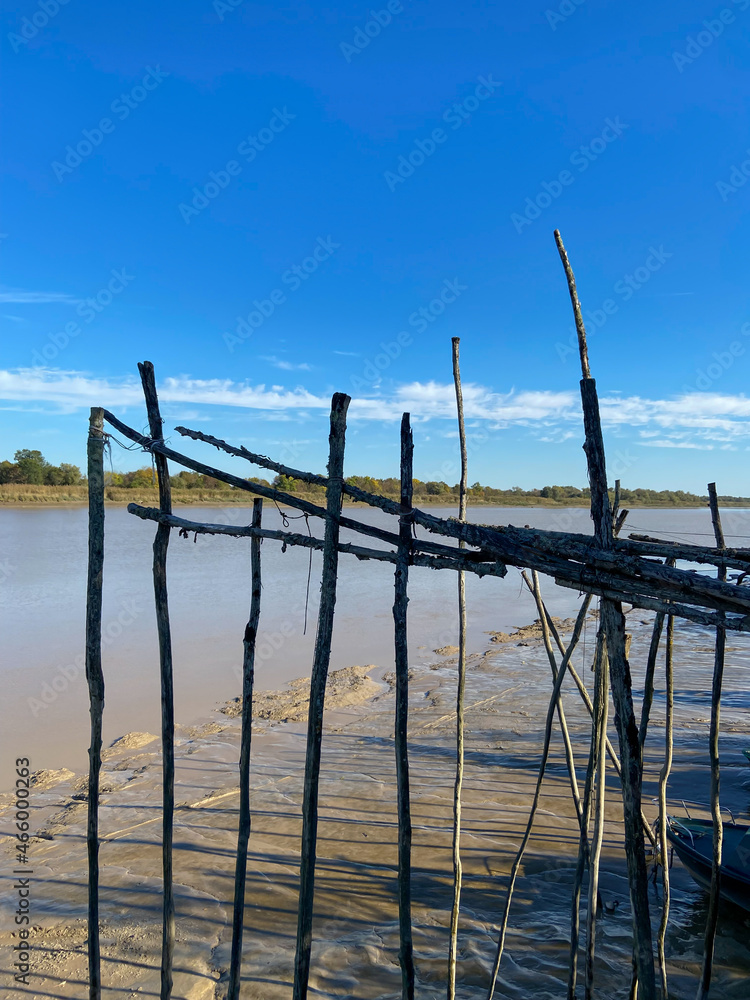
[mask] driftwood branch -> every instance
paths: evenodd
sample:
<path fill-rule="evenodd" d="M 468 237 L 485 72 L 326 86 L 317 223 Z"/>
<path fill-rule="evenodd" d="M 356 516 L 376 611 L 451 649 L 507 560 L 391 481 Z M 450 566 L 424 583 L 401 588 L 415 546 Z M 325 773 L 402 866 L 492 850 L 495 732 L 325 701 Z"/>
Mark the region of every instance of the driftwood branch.
<path fill-rule="evenodd" d="M 411 513 L 414 523 L 433 533 L 461 540 L 482 551 L 478 557 L 536 570 L 600 596 L 613 592 L 626 594 L 625 600 L 640 599 L 658 589 L 662 599 L 673 603 L 672 612 L 679 617 L 684 617 L 680 606 L 693 604 L 700 608 L 706 607 L 746 616 L 750 614 L 750 589 L 678 569 L 674 569 L 643 559 L 613 559 L 614 553 L 590 542 L 585 553 L 574 551 L 575 559 L 569 558 L 570 553 L 552 554 L 533 544 L 522 544 L 513 538 L 509 530 L 443 519 L 414 507 Z M 155 454 L 161 454 L 201 474 L 212 476 L 237 488 L 284 503 L 318 517 L 328 517 L 324 509 L 303 499 L 220 471 L 182 455 L 160 442 L 145 437 L 127 426 L 105 410 L 104 418 L 125 435 Z M 401 506 L 388 498 L 379 498 L 353 488 L 347 488 L 346 493 L 391 513 L 402 514 Z M 341 518 L 341 526 L 391 542 L 390 533 L 354 520 Z M 549 533 L 547 544 L 558 544 L 561 536 Z M 604 496 L 600 490 L 600 506 Z"/>
<path fill-rule="evenodd" d="M 89 1000 L 100 1000 L 101 994 L 99 915 L 99 836 L 98 816 L 104 698 L 104 679 L 102 667 L 101 642 L 104 545 L 104 475 L 103 452 L 104 448 L 103 415 L 101 408 L 91 408 L 87 449 L 88 495 L 88 563 L 86 621 L 86 652 L 85 665 L 90 704 L 90 730 L 87 831 L 88 877 L 88 938 Z"/>
<path fill-rule="evenodd" d="M 275 529 L 257 528 L 251 525 L 237 526 L 197 522 L 175 515 L 167 515 L 155 508 L 150 508 L 131 503 L 127 507 L 128 512 L 145 520 L 157 521 L 178 528 L 183 533 L 222 535 L 233 537 L 267 538 L 287 544 L 320 550 L 324 550 L 324 540 L 307 535 Z M 410 556 L 410 564 L 435 569 L 465 570 L 481 577 L 487 575 L 502 577 L 506 575 L 506 569 L 503 564 L 478 562 L 474 560 L 475 553 L 464 553 L 446 546 L 438 546 L 446 555 L 428 555 L 420 551 L 421 543 L 413 540 L 413 551 Z M 339 542 L 338 551 L 345 554 L 350 554 L 361 560 L 373 560 L 395 563 L 397 556 L 393 551 L 366 548 L 353 543 Z"/>
<path fill-rule="evenodd" d="M 261 604 L 261 538 L 256 535 L 251 540 L 251 600 L 249 617 L 245 630 L 243 641 L 241 744 L 239 766 L 240 797 L 233 911 L 232 945 L 227 1000 L 239 1000 L 241 967 L 248 845 L 251 826 L 250 801 L 250 765 L 255 655 Z M 259 529 L 261 525 L 263 500 L 256 499 L 253 506 L 252 527 Z"/>

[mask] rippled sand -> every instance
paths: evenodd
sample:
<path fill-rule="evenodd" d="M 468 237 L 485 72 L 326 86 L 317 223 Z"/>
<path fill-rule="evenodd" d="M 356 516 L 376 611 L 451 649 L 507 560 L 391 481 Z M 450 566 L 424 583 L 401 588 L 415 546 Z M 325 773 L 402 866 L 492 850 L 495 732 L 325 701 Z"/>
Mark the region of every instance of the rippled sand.
<path fill-rule="evenodd" d="M 396 900 L 396 838 L 392 676 L 360 669 L 339 680 L 339 695 L 328 705 L 324 744 L 311 988 L 318 997 L 400 997 Z M 524 829 L 540 757 L 543 721 L 551 684 L 550 665 L 537 637 L 530 631 L 469 658 L 466 769 L 463 823 L 464 889 L 459 944 L 458 988 L 463 997 L 484 998 L 510 866 Z M 238 795 L 236 791 L 239 726 L 235 707 L 210 714 L 203 726 L 178 730 L 175 851 L 177 930 L 174 997 L 222 997 L 229 958 Z M 158 740 L 132 733 L 105 753 L 101 817 L 102 947 L 105 996 L 158 996 L 160 932 L 160 757 Z M 305 726 L 297 710 L 257 720 L 253 748 L 252 805 L 242 996 L 267 1000 L 290 997 L 295 934 Z M 412 671 L 410 741 L 412 785 L 414 936 L 419 998 L 445 995 L 447 930 L 452 893 L 451 840 L 454 740 L 455 656 L 445 648 Z M 563 997 L 566 980 L 570 897 L 577 840 L 568 777 L 556 735 L 541 807 L 517 886 L 497 995 L 515 1000 Z M 42 835 L 30 845 L 33 874 L 33 996 L 62 998 L 83 996 L 86 979 L 86 914 L 85 780 L 66 771 L 44 774 L 35 788 L 34 829 Z M 707 800 L 707 682 L 711 667 L 709 632 L 684 626 L 677 637 L 678 731 L 670 801 L 680 813 L 683 798 L 699 816 Z M 630 921 L 617 782 L 611 774 L 601 885 L 604 900 L 621 904 L 601 919 L 598 934 L 600 997 L 627 998 L 630 972 Z M 746 814 L 750 795 L 750 770 L 739 751 L 750 744 L 747 710 L 750 671 L 746 639 L 730 641 L 723 746 L 722 801 Z M 672 871 L 674 900 L 667 946 L 671 992 L 676 999 L 695 996 L 706 899 L 677 861 Z M 739 1000 L 748 996 L 750 918 L 727 907 L 720 920 L 713 999 Z M 564 697 L 582 783 L 589 731 L 587 716 L 571 683 Z M 662 702 L 657 691 L 644 810 L 651 819 L 662 733 Z M 647 615 L 630 615 L 634 664 L 643 663 L 650 632 Z M 3 900 L 2 967 L 8 972 L 11 918 L 7 892 Z M 592 676 L 581 651 L 575 662 L 590 688 Z M 586 656 L 590 661 L 596 628 L 588 625 Z M 301 682 L 285 696 L 296 705 L 305 685 Z M 650 894 L 657 921 L 659 891 Z"/>

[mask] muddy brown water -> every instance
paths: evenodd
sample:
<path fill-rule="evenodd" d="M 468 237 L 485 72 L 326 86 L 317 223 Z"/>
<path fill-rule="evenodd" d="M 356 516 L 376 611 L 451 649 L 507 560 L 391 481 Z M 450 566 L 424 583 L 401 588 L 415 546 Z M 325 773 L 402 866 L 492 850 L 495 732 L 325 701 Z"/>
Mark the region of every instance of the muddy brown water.
<path fill-rule="evenodd" d="M 80 650 L 85 511 L 2 511 L 0 521 L 13 572 L 5 581 L 6 648 L 5 751 L 32 756 L 34 767 L 68 767 L 76 774 L 35 792 L 34 843 L 35 995 L 61 999 L 85 991 L 85 807 L 79 784 L 87 742 L 86 682 L 78 675 L 34 716 L 28 704 Z M 175 857 L 178 935 L 175 996 L 206 999 L 222 995 L 229 959 L 238 748 L 238 722 L 215 711 L 216 703 L 234 696 L 249 582 L 248 546 L 227 538 L 201 544 L 173 540 L 169 578 L 177 643 L 178 734 Z M 515 570 L 504 580 L 470 581 L 470 664 L 467 693 L 468 717 L 463 849 L 465 877 L 459 947 L 459 995 L 484 998 L 510 865 L 522 834 L 540 758 L 543 720 L 551 685 L 549 664 L 540 643 L 493 645 L 486 630 L 511 630 L 535 617 Z M 383 683 L 374 700 L 328 712 L 324 752 L 312 986 L 319 997 L 398 997 L 393 695 Z M 455 576 L 425 571 L 414 574 L 411 632 L 413 670 L 410 734 L 414 827 L 414 910 L 418 997 L 444 996 L 450 899 L 455 661 L 433 651 L 455 641 Z M 158 741 L 134 740 L 111 753 L 105 764 L 101 850 L 104 981 L 112 996 L 157 996 L 160 931 L 160 758 Z M 243 997 L 274 999 L 291 996 L 305 725 L 259 723 L 253 763 L 253 814 L 247 899 Z M 497 994 L 510 1000 L 564 997 L 576 833 L 561 744 L 556 736 L 539 816 L 519 877 Z M 712 638 L 708 629 L 679 624 L 676 637 L 677 723 L 669 801 L 672 812 L 706 816 L 709 783 L 707 745 Z M 264 544 L 264 626 L 272 653 L 259 663 L 259 683 L 269 689 L 308 672 L 314 628 L 315 562 L 308 634 L 301 636 L 307 556 Z M 392 666 L 391 569 L 344 561 L 333 668 L 372 662 L 376 681 Z M 149 601 L 106 650 L 108 739 L 133 730 L 159 732 L 153 614 Z M 598 936 L 599 996 L 619 1000 L 629 993 L 630 921 L 617 784 L 610 772 L 601 894 L 619 907 L 602 918 Z M 747 822 L 750 808 L 750 769 L 740 751 L 750 745 L 750 644 L 744 635 L 729 638 L 722 731 L 722 802 Z M 696 995 L 706 897 L 675 861 L 672 916 L 667 943 L 671 996 L 682 999 Z M 108 510 L 107 622 L 132 595 L 148 594 L 151 532 L 119 510 Z M 713 999 L 738 1000 L 748 997 L 750 918 L 724 906 L 719 926 Z M 703 540 L 711 525 L 704 511 L 635 511 L 631 529 L 656 533 L 680 528 L 685 539 Z M 663 685 L 660 673 L 654 707 L 643 809 L 652 820 L 663 736 Z M 588 531 L 587 513 L 504 509 L 496 521 Z M 589 730 L 586 714 L 571 684 L 564 698 L 582 782 Z M 628 616 L 637 701 L 652 616 L 636 611 Z M 0 905 L 0 970 L 7 974 L 13 915 L 7 893 Z M 590 688 L 595 625 L 591 620 L 574 662 Z M 545 584 L 550 608 L 563 617 L 575 611 L 576 595 Z M 733 511 L 726 533 L 738 541 L 749 530 Z M 653 919 L 659 920 L 660 888 L 650 890 Z M 224 512 L 203 510 L 194 517 L 218 521 Z M 493 514 L 484 508 L 473 516 L 490 523 Z M 7 831 L 7 801 L 0 817 Z"/>

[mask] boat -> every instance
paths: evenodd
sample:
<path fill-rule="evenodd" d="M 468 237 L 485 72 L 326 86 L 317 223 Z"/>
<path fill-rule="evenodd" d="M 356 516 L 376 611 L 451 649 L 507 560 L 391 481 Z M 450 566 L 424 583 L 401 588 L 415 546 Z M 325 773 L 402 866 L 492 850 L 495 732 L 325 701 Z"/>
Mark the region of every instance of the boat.
<path fill-rule="evenodd" d="M 750 749 L 744 749 L 743 752 L 749 762 L 750 760 Z"/>
<path fill-rule="evenodd" d="M 713 822 L 706 820 L 668 817 L 666 834 L 669 842 L 685 867 L 697 883 L 706 890 L 710 890 L 711 882 L 713 850 Z M 724 822 L 720 890 L 721 897 L 750 912 L 750 826 L 731 822 Z"/>

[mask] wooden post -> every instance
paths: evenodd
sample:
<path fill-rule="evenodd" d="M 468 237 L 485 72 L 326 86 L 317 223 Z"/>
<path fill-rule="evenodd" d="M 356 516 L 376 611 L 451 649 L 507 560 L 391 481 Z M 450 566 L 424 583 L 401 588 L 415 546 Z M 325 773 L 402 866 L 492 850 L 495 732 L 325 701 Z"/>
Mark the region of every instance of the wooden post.
<path fill-rule="evenodd" d="M 457 938 L 462 882 L 462 867 L 460 849 L 462 792 L 464 765 L 466 650 L 466 631 L 467 627 L 465 585 L 465 575 L 463 571 L 458 571 L 458 584 L 459 651 L 457 673 L 456 715 L 456 770 L 453 807 L 454 815 L 452 849 L 454 879 L 449 941 L 448 976 L 447 998 L 451 1000 L 455 999 Z M 459 489 L 459 521 L 466 521 L 468 464 L 459 353 L 460 338 L 454 336 L 452 343 L 453 376 L 456 397 L 461 465 Z M 459 548 L 465 548 L 464 540 L 459 540 Z"/>
<path fill-rule="evenodd" d="M 174 761 L 174 706 L 171 634 L 169 615 L 166 567 L 170 528 L 167 524 L 158 523 L 153 548 L 153 575 L 155 604 L 160 657 L 162 735 L 163 807 L 162 858 L 163 882 L 163 914 L 160 999 L 170 1000 L 173 982 L 172 973 L 175 929 L 173 879 Z M 163 426 L 160 414 L 153 363 L 147 361 L 138 364 L 146 404 L 151 441 L 163 443 Z M 153 452 L 158 479 L 160 510 L 171 514 L 171 491 L 167 459 L 158 452 Z"/>
<path fill-rule="evenodd" d="M 395 592 L 393 610 L 395 647 L 396 697 L 395 724 L 395 746 L 397 779 L 399 934 L 400 943 L 399 955 L 402 977 L 402 1000 L 413 1000 L 415 984 L 412 935 L 411 906 L 411 856 L 412 828 L 411 824 L 408 751 L 408 648 L 407 643 L 408 569 L 411 550 L 412 522 L 409 512 L 412 505 L 413 481 L 413 443 L 409 413 L 402 416 L 401 431 L 401 507 L 404 512 L 399 521 L 399 543 L 395 573 Z"/>
<path fill-rule="evenodd" d="M 300 886 L 293 994 L 293 1000 L 306 1000 L 308 987 L 311 949 L 318 813 L 319 781 L 326 682 L 330 660 L 337 581 L 339 526 L 342 504 L 346 417 L 350 396 L 337 392 L 332 399 L 330 423 L 326 526 L 325 530 L 319 613 L 311 681 L 302 816 L 303 821 L 301 845 Z"/>
<path fill-rule="evenodd" d="M 90 700 L 90 731 L 87 838 L 88 868 L 88 938 L 89 1000 L 100 1000 L 101 991 L 99 920 L 99 844 L 98 825 L 99 779 L 101 765 L 102 725 L 104 702 L 104 679 L 102 667 L 101 639 L 104 547 L 104 452 L 103 412 L 101 408 L 91 407 L 87 451 L 88 495 L 88 551 L 85 666 Z"/>
<path fill-rule="evenodd" d="M 710 794 L 713 823 L 713 853 L 711 885 L 704 940 L 704 952 L 701 977 L 696 1000 L 707 1000 L 711 983 L 714 947 L 718 915 L 723 838 L 720 802 L 720 772 L 719 749 L 720 707 L 725 657 L 726 635 L 725 629 L 719 626 L 716 631 L 714 670 L 713 674 L 709 747 L 711 770 Z M 710 507 L 717 549 L 722 550 L 725 544 L 718 503 L 716 483 L 708 483 Z M 726 567 L 719 567 L 718 578 L 726 581 Z M 724 612 L 719 612 L 720 620 L 724 618 Z"/>
<path fill-rule="evenodd" d="M 648 897 L 648 876 L 641 818 L 642 767 L 638 728 L 633 707 L 630 669 L 626 654 L 624 619 L 620 602 L 603 597 L 600 606 L 600 622 L 606 632 L 611 684 L 620 748 L 626 855 L 630 890 L 637 972 L 641 1000 L 656 1000 L 655 972 Z M 580 383 L 585 433 L 584 450 L 586 454 L 591 495 L 591 512 L 597 543 L 604 549 L 612 549 L 614 545 L 612 512 L 607 489 L 606 463 L 596 384 L 590 373 L 585 330 L 573 272 L 559 232 L 554 235 L 567 280 L 577 330 L 583 378 Z"/>
<path fill-rule="evenodd" d="M 255 651 L 260 613 L 261 591 L 261 538 L 256 536 L 251 539 L 251 569 L 252 573 L 250 614 L 245 630 L 243 645 L 243 674 L 241 740 L 239 768 L 240 790 L 238 837 L 235 878 L 232 941 L 229 981 L 227 996 L 228 1000 L 239 1000 L 248 844 L 251 826 L 250 803 L 250 767 Z M 257 497 L 253 504 L 252 527 L 261 528 L 263 501 Z"/>

